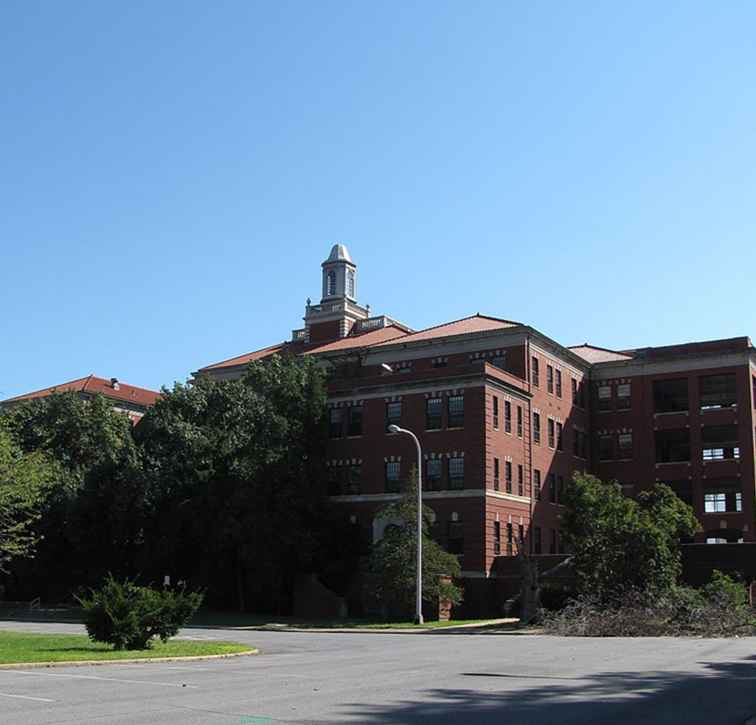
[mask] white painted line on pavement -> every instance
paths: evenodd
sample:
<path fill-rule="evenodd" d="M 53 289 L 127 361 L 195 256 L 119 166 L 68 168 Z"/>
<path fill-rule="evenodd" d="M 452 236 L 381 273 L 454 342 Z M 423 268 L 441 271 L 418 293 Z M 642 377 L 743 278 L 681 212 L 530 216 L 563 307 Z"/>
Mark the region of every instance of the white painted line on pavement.
<path fill-rule="evenodd" d="M 55 700 L 44 698 L 28 696 L 5 693 L 0 692 L 0 697 L 14 698 L 21 699 L 43 702 L 55 702 Z"/>
<path fill-rule="evenodd" d="M 186 688 L 197 689 L 197 686 L 180 683 L 170 683 L 157 681 L 143 680 L 135 680 L 87 675 L 48 673 L 36 671 L 6 670 L 2 674 L 14 674 L 49 677 L 81 679 L 116 682 L 129 684 L 150 685 L 170 687 Z"/>

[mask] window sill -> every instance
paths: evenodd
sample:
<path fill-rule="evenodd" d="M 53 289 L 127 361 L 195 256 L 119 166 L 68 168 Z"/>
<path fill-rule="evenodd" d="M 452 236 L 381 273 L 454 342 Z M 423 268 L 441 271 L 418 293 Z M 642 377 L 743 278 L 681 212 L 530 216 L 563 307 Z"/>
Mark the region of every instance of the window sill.
<path fill-rule="evenodd" d="M 737 411 L 737 404 L 733 404 L 735 405 L 728 406 L 714 407 L 700 408 L 699 413 L 703 414 L 715 412 L 730 411 Z"/>
<path fill-rule="evenodd" d="M 685 415 L 688 416 L 691 412 L 688 410 L 682 410 L 680 411 L 668 411 L 654 412 L 654 417 L 663 416 Z"/>
<path fill-rule="evenodd" d="M 665 462 L 655 462 L 655 466 L 681 465 L 685 465 L 689 466 L 692 465 L 692 461 L 669 461 Z"/>
<path fill-rule="evenodd" d="M 713 463 L 734 462 L 740 462 L 741 458 L 733 458 L 711 459 L 703 459 L 701 461 L 704 465 Z"/>
<path fill-rule="evenodd" d="M 455 431 L 464 430 L 464 426 L 450 426 L 445 429 L 448 431 Z"/>

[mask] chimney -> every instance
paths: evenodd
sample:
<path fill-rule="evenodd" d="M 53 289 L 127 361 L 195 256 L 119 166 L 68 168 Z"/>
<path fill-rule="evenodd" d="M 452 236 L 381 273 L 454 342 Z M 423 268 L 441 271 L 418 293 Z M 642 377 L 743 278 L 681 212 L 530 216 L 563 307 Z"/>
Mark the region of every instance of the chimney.
<path fill-rule="evenodd" d="M 110 380 L 110 382 L 111 388 L 115 390 L 119 390 L 120 388 L 119 382 L 117 378 L 113 377 Z"/>

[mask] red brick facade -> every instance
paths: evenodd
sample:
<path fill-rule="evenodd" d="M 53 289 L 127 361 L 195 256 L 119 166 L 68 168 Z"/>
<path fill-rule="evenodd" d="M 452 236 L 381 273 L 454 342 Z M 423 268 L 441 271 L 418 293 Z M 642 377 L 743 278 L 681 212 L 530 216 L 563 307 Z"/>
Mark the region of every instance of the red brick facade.
<path fill-rule="evenodd" d="M 434 535 L 461 557 L 463 571 L 469 579 L 495 576 L 495 557 L 516 553 L 520 537 L 532 553 L 547 555 L 563 551 L 559 535 L 561 490 L 575 471 L 590 471 L 604 479 L 616 479 L 630 496 L 657 481 L 669 482 L 694 508 L 705 530 L 697 540 L 755 541 L 754 535 L 756 354 L 748 338 L 618 352 L 589 346 L 565 347 L 524 324 L 477 315 L 416 333 L 386 317 L 367 317 L 367 311 L 345 296 L 343 310 L 350 324 L 334 325 L 339 302 L 307 307 L 306 329 L 294 331 L 293 340 L 270 349 L 317 355 L 330 371 L 329 392 L 330 440 L 327 454 L 332 499 L 371 539 L 382 534 L 378 512 L 397 497 L 398 480 L 405 480 L 416 463 L 416 450 L 408 436 L 387 434 L 387 423 L 394 422 L 418 435 L 423 453 L 424 502 L 435 512 Z M 243 371 L 242 357 L 197 371 L 225 379 Z M 335 247 L 324 266 L 338 268 L 340 258 Z"/>

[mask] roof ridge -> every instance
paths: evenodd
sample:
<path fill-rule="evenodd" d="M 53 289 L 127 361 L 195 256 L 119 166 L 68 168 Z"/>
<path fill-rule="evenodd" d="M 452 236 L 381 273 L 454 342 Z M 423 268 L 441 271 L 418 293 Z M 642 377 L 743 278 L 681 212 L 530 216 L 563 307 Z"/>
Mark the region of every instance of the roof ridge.
<path fill-rule="evenodd" d="M 203 370 L 218 366 L 236 359 L 275 348 L 287 345 L 290 341 L 285 340 L 280 342 L 276 343 L 244 353 L 239 354 L 223 360 L 203 366 L 199 370 Z"/>
<path fill-rule="evenodd" d="M 91 377 L 91 374 L 62 383 L 45 387 L 6 399 L 6 400 L 2 402 L 6 402 L 27 397 L 35 394 L 47 391 L 54 391 L 58 388 L 67 385 L 71 385 L 86 380 Z"/>
<path fill-rule="evenodd" d="M 499 318 L 488 315 L 481 315 L 478 311 L 475 314 L 466 316 L 462 318 L 457 319 L 424 328 L 408 333 L 408 336 L 411 336 L 448 326 L 467 320 L 478 318 L 483 318 L 516 325 L 521 325 L 522 323 L 502 318 Z"/>
<path fill-rule="evenodd" d="M 594 349 L 617 354 L 626 354 L 623 350 L 612 349 L 595 345 L 594 345 L 587 342 L 579 345 L 568 346 L 567 349 L 572 349 L 584 347 L 588 347 Z"/>

